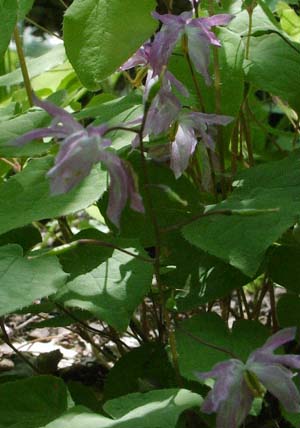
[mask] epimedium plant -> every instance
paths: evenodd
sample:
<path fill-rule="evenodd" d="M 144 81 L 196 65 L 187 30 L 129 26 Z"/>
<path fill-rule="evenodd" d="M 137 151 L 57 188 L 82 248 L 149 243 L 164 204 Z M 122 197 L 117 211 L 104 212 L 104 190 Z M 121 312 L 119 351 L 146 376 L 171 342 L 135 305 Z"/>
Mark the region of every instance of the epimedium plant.
<path fill-rule="evenodd" d="M 91 0 L 57 1 L 65 9 L 62 44 L 35 58 L 28 58 L 20 37 L 21 25 L 30 11 L 34 1 L 1 1 L 0 8 L 7 24 L 0 27 L 1 76 L 0 135 L 0 294 L 1 338 L 28 367 L 27 371 L 13 370 L 0 376 L 0 427 L 44 428 L 135 427 L 144 428 L 197 427 L 233 428 L 259 426 L 299 427 L 300 422 L 298 310 L 300 306 L 298 257 L 299 247 L 299 98 L 300 52 L 297 7 L 292 2 L 227 0 L 223 2 L 188 0 Z M 6 328 L 11 316 L 15 314 L 48 314 L 46 320 L 32 323 L 31 327 L 74 326 L 78 335 L 91 344 L 96 358 L 107 372 L 100 392 L 96 379 L 93 388 L 66 382 L 55 364 L 32 358 L 18 350 Z M 106 341 L 116 344 L 113 352 L 107 350 Z M 16 53 L 8 45 L 13 35 Z"/>

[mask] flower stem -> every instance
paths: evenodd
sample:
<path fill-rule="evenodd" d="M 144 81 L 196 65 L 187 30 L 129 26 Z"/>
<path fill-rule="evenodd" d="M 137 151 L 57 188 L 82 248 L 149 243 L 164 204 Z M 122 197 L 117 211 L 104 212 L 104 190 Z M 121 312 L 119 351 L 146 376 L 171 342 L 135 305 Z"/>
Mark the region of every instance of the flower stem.
<path fill-rule="evenodd" d="M 22 46 L 21 38 L 17 26 L 16 26 L 14 30 L 14 37 L 16 45 L 17 52 L 19 60 L 25 88 L 27 95 L 28 101 L 30 106 L 34 105 L 33 101 L 31 84 L 24 54 Z"/>
<path fill-rule="evenodd" d="M 245 59 L 249 60 L 250 46 L 250 40 L 252 31 L 253 17 L 253 8 L 251 7 L 249 8 L 247 8 L 248 16 L 249 19 L 248 24 L 248 30 L 246 42 L 245 55 Z"/>
<path fill-rule="evenodd" d="M 157 286 L 160 294 L 161 304 L 159 310 L 159 318 L 160 322 L 158 325 L 159 335 L 162 342 L 164 341 L 164 335 L 163 320 L 164 314 L 165 300 L 160 275 L 160 265 L 161 243 L 160 231 L 158 221 L 152 200 L 149 174 L 147 162 L 145 155 L 144 138 L 144 131 L 149 110 L 150 105 L 146 105 L 143 117 L 141 126 L 138 134 L 139 136 L 140 151 L 141 157 L 141 164 L 143 173 L 144 181 L 144 187 L 145 195 L 149 209 L 149 213 L 152 223 L 155 239 L 155 248 L 154 269 Z"/>
<path fill-rule="evenodd" d="M 219 59 L 219 55 L 217 46 L 213 46 L 213 56 L 214 78 L 215 100 L 215 106 L 216 114 L 221 115 L 222 113 L 222 108 L 221 79 Z M 222 196 L 225 200 L 227 191 L 225 179 L 224 175 L 225 171 L 225 154 L 223 138 L 223 130 L 220 124 L 217 128 L 217 145 L 218 149 L 220 166 L 221 178 L 221 186 Z M 211 17 L 215 14 L 213 0 L 209 0 L 209 13 Z"/>

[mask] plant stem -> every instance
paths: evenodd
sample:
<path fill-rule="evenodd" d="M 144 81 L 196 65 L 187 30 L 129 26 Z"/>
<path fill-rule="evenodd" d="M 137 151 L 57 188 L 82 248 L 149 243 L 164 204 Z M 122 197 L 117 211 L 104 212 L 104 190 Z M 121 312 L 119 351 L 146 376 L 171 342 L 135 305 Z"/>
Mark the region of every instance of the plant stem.
<path fill-rule="evenodd" d="M 17 25 L 14 30 L 14 37 L 16 45 L 17 52 L 24 83 L 25 88 L 27 95 L 28 101 L 30 106 L 34 105 L 33 101 L 31 84 L 24 54 L 21 40 L 18 28 L 17 29 Z"/>
<path fill-rule="evenodd" d="M 245 293 L 243 288 L 242 288 L 238 291 L 240 291 L 242 300 L 247 316 L 247 317 L 250 321 L 252 318 L 250 310 L 246 297 Z"/>
<path fill-rule="evenodd" d="M 173 364 L 176 376 L 177 383 L 179 387 L 183 387 L 183 382 L 181 376 L 179 366 L 177 347 L 176 340 L 175 332 L 173 326 L 171 325 L 171 321 L 169 313 L 167 309 L 165 309 L 165 320 L 169 335 L 169 341 L 170 349 L 172 357 Z"/>
<path fill-rule="evenodd" d="M 199 14 L 197 0 L 192 0 L 193 4 L 193 7 L 195 11 L 195 17 L 198 18 L 199 18 Z"/>
<path fill-rule="evenodd" d="M 195 88 L 199 103 L 200 110 L 205 113 L 205 107 L 204 102 L 198 80 L 192 63 L 188 52 L 188 45 L 187 38 L 184 34 L 183 38 L 183 42 L 182 42 L 184 54 L 188 64 L 191 75 Z"/>
<path fill-rule="evenodd" d="M 274 333 L 278 331 L 279 327 L 276 310 L 276 302 L 275 298 L 274 287 L 273 283 L 269 278 L 268 282 L 268 286 L 270 299 L 271 313 L 272 325 L 273 331 Z"/>
<path fill-rule="evenodd" d="M 252 145 L 251 134 L 248 122 L 246 121 L 244 112 L 245 112 L 246 108 L 245 106 L 243 112 L 242 110 L 240 114 L 241 119 L 241 123 L 243 127 L 246 144 L 247 147 L 248 157 L 249 166 L 252 167 L 254 166 L 254 160 L 253 149 Z M 245 102 L 245 105 L 246 107 L 247 99 Z"/>
<path fill-rule="evenodd" d="M 66 9 L 68 8 L 68 5 L 63 1 L 65 0 L 58 0 L 62 6 Z"/>
<path fill-rule="evenodd" d="M 250 44 L 250 40 L 252 31 L 252 27 L 253 19 L 252 21 L 253 15 L 253 8 L 251 7 L 247 8 L 247 9 L 249 21 L 248 22 L 248 30 L 246 42 L 245 55 L 245 59 L 249 60 Z"/>
<path fill-rule="evenodd" d="M 139 136 L 140 149 L 141 159 L 141 163 L 144 179 L 144 187 L 145 195 L 148 205 L 149 209 L 149 213 L 152 223 L 156 242 L 155 249 L 154 268 L 157 285 L 160 295 L 161 301 L 161 305 L 159 309 L 160 319 L 160 323 L 158 326 L 160 338 L 163 343 L 164 339 L 163 316 L 165 302 L 164 295 L 160 277 L 160 263 L 161 243 L 160 230 L 158 222 L 151 195 L 149 174 L 147 162 L 145 155 L 145 151 L 143 137 L 144 131 L 149 110 L 150 105 L 149 107 L 146 104 L 141 126 L 138 134 Z"/>
<path fill-rule="evenodd" d="M 25 20 L 29 23 L 31 24 L 45 33 L 49 34 L 50 35 L 59 39 L 59 40 L 63 40 L 63 38 L 53 32 L 42 26 L 33 20 L 28 17 L 25 17 Z"/>
<path fill-rule="evenodd" d="M 221 78 L 220 69 L 218 48 L 215 46 L 213 46 L 213 55 L 214 77 L 215 101 L 215 108 L 216 114 L 220 115 L 222 114 L 221 101 L 222 103 L 221 84 Z M 226 184 L 224 175 L 225 171 L 225 153 L 223 139 L 223 129 L 220 124 L 217 128 L 217 144 L 219 156 L 221 177 L 221 186 L 222 196 L 225 200 L 227 191 L 226 188 Z M 215 14 L 213 0 L 209 0 L 209 13 L 211 17 Z"/>
<path fill-rule="evenodd" d="M 62 254 L 69 251 L 82 245 L 89 245 L 100 246 L 115 249 L 126 254 L 141 260 L 145 262 L 153 264 L 155 260 L 136 254 L 132 253 L 132 252 L 111 243 L 99 240 L 93 239 L 78 239 L 80 240 L 69 242 L 71 243 L 66 244 L 53 248 L 46 252 L 36 252 L 39 254 L 35 255 L 33 251 L 29 258 L 34 258 L 43 256 L 48 255 L 57 255 Z"/>

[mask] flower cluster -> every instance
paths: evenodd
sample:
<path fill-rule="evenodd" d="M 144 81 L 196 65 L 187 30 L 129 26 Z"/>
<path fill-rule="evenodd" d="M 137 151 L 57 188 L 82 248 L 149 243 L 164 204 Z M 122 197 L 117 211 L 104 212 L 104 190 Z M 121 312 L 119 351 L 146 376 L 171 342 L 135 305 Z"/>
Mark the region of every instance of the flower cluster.
<path fill-rule="evenodd" d="M 153 17 L 161 21 L 162 27 L 155 37 L 153 43 L 147 43 L 140 48 L 137 53 L 119 68 L 125 70 L 140 65 L 149 68 L 145 88 L 145 100 L 146 102 L 153 86 L 158 82 L 159 89 L 151 101 L 150 106 L 146 112 L 146 120 L 144 130 L 144 135 L 157 135 L 168 131 L 172 137 L 170 155 L 170 163 L 176 177 L 180 176 L 188 166 L 189 160 L 195 149 L 199 137 L 208 147 L 213 148 L 213 142 L 208 129 L 212 125 L 225 125 L 232 119 L 228 117 L 194 112 L 182 112 L 182 104 L 172 91 L 174 86 L 185 98 L 189 95 L 187 90 L 167 69 L 169 58 L 178 40 L 184 40 L 191 59 L 197 71 L 203 75 L 206 82 L 211 83 L 208 71 L 210 45 L 220 46 L 220 43 L 211 29 L 214 25 L 227 25 L 233 17 L 229 15 L 219 15 L 206 18 L 192 18 L 192 12 L 184 12 L 178 16 L 168 14 L 163 16 L 153 11 Z M 142 213 L 144 209 L 140 195 L 136 191 L 133 178 L 125 163 L 109 149 L 111 142 L 106 136 L 109 128 L 104 124 L 97 127 L 89 126 L 85 128 L 64 110 L 48 102 L 42 101 L 34 96 L 35 105 L 41 107 L 53 117 L 52 124 L 48 127 L 34 130 L 16 139 L 12 144 L 21 145 L 38 138 L 53 137 L 59 140 L 60 150 L 56 158 L 54 167 L 48 172 L 52 194 L 57 194 L 67 192 L 75 186 L 85 177 L 89 174 L 93 165 L 99 162 L 103 163 L 107 169 L 110 177 L 110 186 L 108 208 L 108 216 L 115 225 L 119 226 L 121 213 L 128 199 L 132 208 Z M 171 128 L 177 132 L 170 133 Z"/>
<path fill-rule="evenodd" d="M 38 139 L 46 137 L 52 137 L 60 140 L 60 150 L 56 158 L 54 167 L 48 171 L 48 175 L 52 194 L 59 194 L 67 192 L 83 180 L 91 172 L 92 166 L 101 161 L 107 169 L 110 177 L 109 199 L 107 213 L 110 220 L 118 227 L 121 213 L 129 198 L 131 208 L 142 213 L 144 209 L 140 195 L 136 191 L 133 178 L 125 163 L 118 156 L 108 149 L 112 142 L 104 136 L 109 129 L 105 124 L 98 127 L 89 125 L 86 129 L 78 122 L 66 111 L 49 102 L 40 100 L 35 96 L 33 96 L 35 105 L 42 108 L 50 114 L 53 118 L 49 127 L 36 129 L 25 134 L 14 140 L 11 144 L 21 146 L 34 139 Z"/>
<path fill-rule="evenodd" d="M 197 373 L 198 379 L 204 380 L 208 378 L 216 378 L 214 386 L 206 398 L 202 405 L 202 411 L 206 413 L 217 413 L 217 428 L 238 428 L 242 423 L 248 414 L 255 396 L 261 395 L 265 388 L 279 400 L 287 412 L 300 412 L 300 395 L 298 390 L 292 379 L 295 375 L 287 368 L 300 369 L 300 355 L 285 355 L 275 354 L 272 352 L 282 345 L 294 339 L 296 334 L 296 328 L 287 328 L 278 332 L 269 338 L 263 346 L 251 353 L 245 365 L 242 361 L 235 359 L 231 359 L 227 361 L 216 364 L 211 371 L 207 372 Z"/>
<path fill-rule="evenodd" d="M 209 133 L 211 125 L 227 125 L 232 119 L 231 117 L 197 112 L 182 112 L 182 104 L 172 91 L 173 87 L 186 98 L 190 95 L 182 83 L 178 81 L 172 73 L 167 70 L 168 61 L 176 44 L 180 39 L 184 40 L 190 57 L 197 71 L 202 74 L 207 84 L 211 84 L 208 71 L 209 59 L 209 49 L 210 45 L 220 46 L 220 42 L 211 30 L 212 26 L 228 24 L 234 16 L 230 15 L 218 15 L 205 18 L 192 18 L 192 12 L 184 12 L 178 16 L 169 14 L 163 15 L 153 12 L 153 16 L 163 23 L 161 30 L 156 34 L 153 43 L 147 42 L 119 69 L 125 70 L 138 66 L 145 66 L 149 67 L 145 88 L 144 98 L 146 103 L 152 87 L 160 80 L 160 86 L 147 113 L 147 118 L 144 130 L 144 135 L 157 135 L 165 132 L 169 132 L 171 128 L 178 131 L 170 133 L 171 148 L 170 153 L 170 164 L 176 178 L 180 177 L 187 167 L 190 159 L 195 150 L 199 136 L 210 149 L 214 148 L 213 140 Z M 137 138 L 132 145 L 137 145 Z"/>

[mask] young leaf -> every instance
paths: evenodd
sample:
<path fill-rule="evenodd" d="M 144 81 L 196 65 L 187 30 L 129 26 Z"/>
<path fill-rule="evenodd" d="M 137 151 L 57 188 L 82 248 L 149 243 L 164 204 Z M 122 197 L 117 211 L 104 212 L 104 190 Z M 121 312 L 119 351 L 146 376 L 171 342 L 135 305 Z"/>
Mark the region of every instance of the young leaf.
<path fill-rule="evenodd" d="M 33 301 L 55 293 L 65 282 L 68 275 L 62 269 L 57 259 L 53 257 L 49 257 L 36 260 L 30 260 L 23 258 L 22 249 L 19 245 L 11 244 L 0 247 L 0 316 L 7 314 L 22 308 L 27 305 L 31 304 Z"/>

